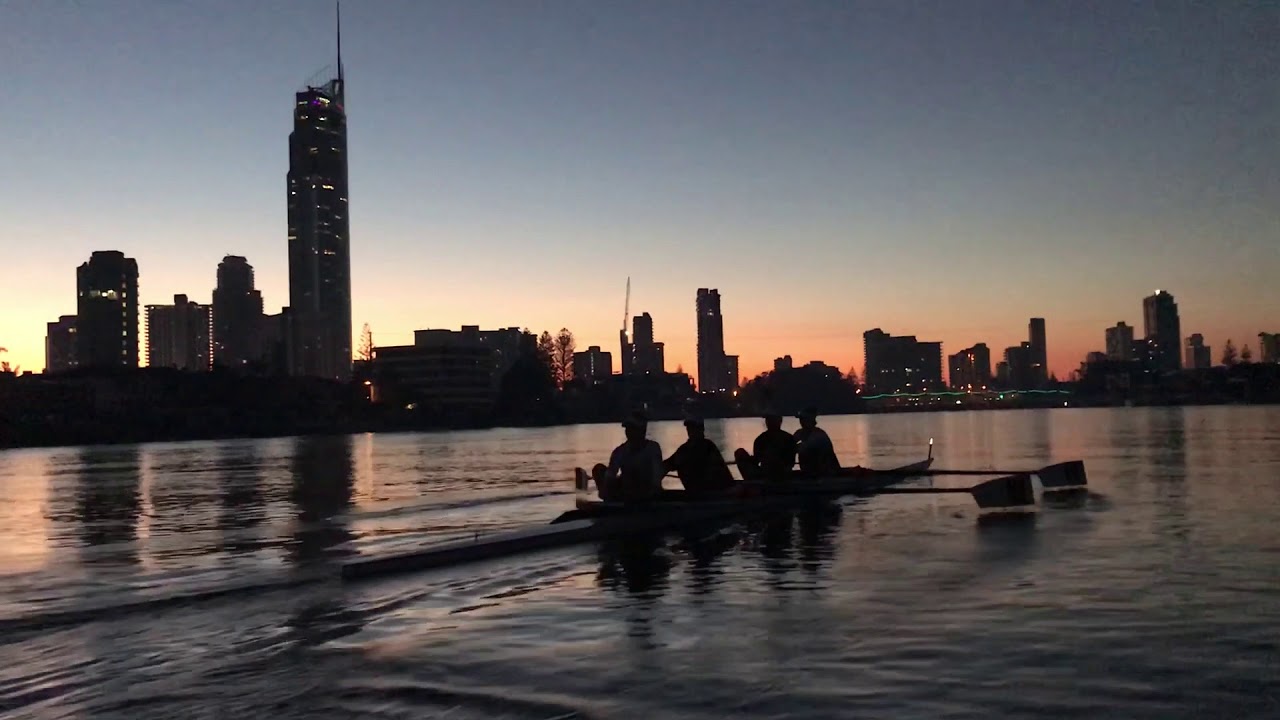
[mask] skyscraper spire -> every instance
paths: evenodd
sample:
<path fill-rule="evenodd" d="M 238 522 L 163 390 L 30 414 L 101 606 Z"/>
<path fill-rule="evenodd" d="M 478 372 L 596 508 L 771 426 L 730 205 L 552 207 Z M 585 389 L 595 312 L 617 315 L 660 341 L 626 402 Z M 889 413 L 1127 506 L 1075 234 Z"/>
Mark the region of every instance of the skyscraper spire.
<path fill-rule="evenodd" d="M 343 81 L 343 68 L 341 52 L 341 27 L 340 4 L 340 0 L 335 0 L 336 24 L 337 48 L 337 77 L 340 82 Z"/>

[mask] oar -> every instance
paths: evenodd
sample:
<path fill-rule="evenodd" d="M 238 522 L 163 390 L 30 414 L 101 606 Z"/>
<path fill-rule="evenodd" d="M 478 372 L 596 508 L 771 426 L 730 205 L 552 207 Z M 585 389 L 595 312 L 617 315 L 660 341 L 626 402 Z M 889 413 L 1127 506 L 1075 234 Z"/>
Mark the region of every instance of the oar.
<path fill-rule="evenodd" d="M 1035 496 L 1030 474 L 1026 473 L 1019 473 L 996 478 L 968 488 L 931 488 L 887 487 L 877 489 L 873 494 L 920 494 L 965 493 L 971 494 L 979 507 L 984 509 L 1029 506 L 1035 504 Z"/>
<path fill-rule="evenodd" d="M 948 470 L 936 469 L 903 471 L 895 470 L 863 470 L 869 475 L 931 475 L 1038 475 L 1044 489 L 1055 489 L 1079 487 L 1089 483 L 1084 471 L 1084 460 L 1069 460 L 1045 466 L 1038 470 Z"/>
<path fill-rule="evenodd" d="M 1002 474 L 1014 475 L 1018 474 L 1039 476 L 1042 486 L 1046 489 L 1060 489 L 1087 485 L 1087 477 L 1083 460 L 1074 460 L 1054 464 L 1035 470 L 966 470 L 930 469 L 919 472 L 920 475 L 945 475 L 968 476 Z"/>

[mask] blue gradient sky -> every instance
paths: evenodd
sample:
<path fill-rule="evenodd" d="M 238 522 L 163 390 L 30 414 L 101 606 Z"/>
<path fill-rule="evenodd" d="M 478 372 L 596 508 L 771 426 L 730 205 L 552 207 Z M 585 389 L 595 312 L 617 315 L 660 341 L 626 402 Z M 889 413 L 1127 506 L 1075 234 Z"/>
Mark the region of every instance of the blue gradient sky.
<path fill-rule="evenodd" d="M 727 345 L 752 375 L 783 353 L 861 369 L 861 332 L 871 327 L 943 341 L 948 353 L 982 340 L 998 351 L 1025 338 L 1028 316 L 1047 317 L 1051 367 L 1065 376 L 1118 319 L 1141 327 L 1141 297 L 1160 287 L 1175 293 L 1186 333 L 1202 332 L 1218 353 L 1225 337 L 1256 346 L 1258 331 L 1280 331 L 1280 91 L 1280 6 L 1274 3 L 970 2 L 605 2 L 349 0 L 343 8 L 348 97 L 355 331 L 369 321 L 379 344 L 409 342 L 413 329 L 478 324 L 574 330 L 580 342 L 615 350 L 626 276 L 633 277 L 632 312 L 651 311 L 671 366 L 694 367 L 694 292 L 701 285 L 723 293 Z M 0 4 L 0 66 L 5 68 L 0 196 L 5 238 L 0 344 L 27 369 L 42 366 L 44 322 L 75 311 L 74 268 L 96 249 L 121 249 L 139 260 L 142 302 L 167 302 L 175 292 L 208 302 L 220 257 L 243 253 L 254 265 L 270 312 L 287 300 L 284 192 L 292 93 L 334 58 L 331 1 L 192 0 L 87 2 L 27 0 Z"/>

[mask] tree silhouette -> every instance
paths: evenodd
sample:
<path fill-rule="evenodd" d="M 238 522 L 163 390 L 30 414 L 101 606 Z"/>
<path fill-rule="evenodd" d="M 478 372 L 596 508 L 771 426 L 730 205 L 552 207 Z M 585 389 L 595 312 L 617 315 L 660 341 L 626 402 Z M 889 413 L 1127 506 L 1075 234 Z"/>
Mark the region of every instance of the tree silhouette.
<path fill-rule="evenodd" d="M 1243 348 L 1240 353 L 1240 358 L 1241 362 L 1246 363 L 1251 363 L 1253 355 L 1250 346 L 1246 344 Z"/>
<path fill-rule="evenodd" d="M 551 359 L 552 372 L 558 387 L 563 388 L 566 383 L 573 379 L 573 359 L 576 345 L 573 333 L 562 327 L 553 340 Z"/>
<path fill-rule="evenodd" d="M 855 368 L 851 367 L 845 376 L 845 379 L 848 383 L 856 388 L 859 386 L 859 378 Z"/>
<path fill-rule="evenodd" d="M 544 331 L 539 337 L 536 346 L 536 354 L 539 360 L 549 366 L 551 366 L 555 350 L 555 344 L 553 336 L 548 331 Z"/>
<path fill-rule="evenodd" d="M 373 340 L 371 330 L 369 324 L 365 323 L 362 330 L 357 359 L 361 361 L 368 362 L 372 361 L 373 357 Z"/>
<path fill-rule="evenodd" d="M 1222 364 L 1226 366 L 1232 366 L 1236 364 L 1237 360 L 1237 351 L 1231 339 L 1228 339 L 1223 350 L 1221 360 Z"/>

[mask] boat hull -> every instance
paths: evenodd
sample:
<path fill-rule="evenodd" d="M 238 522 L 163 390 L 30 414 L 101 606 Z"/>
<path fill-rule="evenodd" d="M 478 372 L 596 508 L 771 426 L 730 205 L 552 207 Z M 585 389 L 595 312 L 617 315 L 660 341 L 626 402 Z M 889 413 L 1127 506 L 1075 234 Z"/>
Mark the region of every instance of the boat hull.
<path fill-rule="evenodd" d="M 844 476 L 815 481 L 798 482 L 779 487 L 762 487 L 762 494 L 755 497 L 723 500 L 659 502 L 627 506 L 611 503 L 590 503 L 562 515 L 550 524 L 463 541 L 451 542 L 409 553 L 355 561 L 345 564 L 340 571 L 343 580 L 354 581 L 393 574 L 449 567 L 557 547 L 595 541 L 611 537 L 692 525 L 744 514 L 849 496 L 870 496 L 883 489 L 909 479 L 911 472 L 927 470 L 932 458 L 878 474 L 874 471 L 852 471 Z"/>

